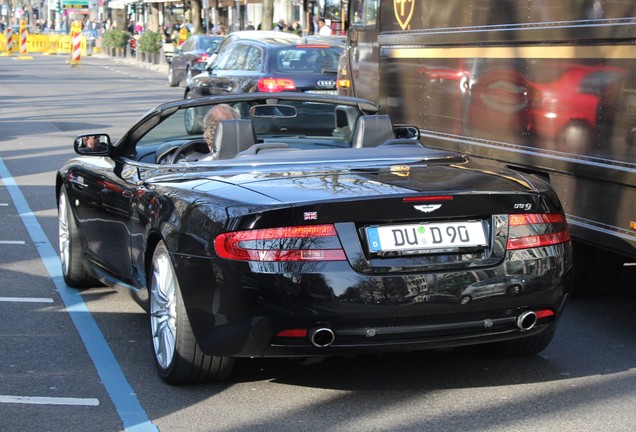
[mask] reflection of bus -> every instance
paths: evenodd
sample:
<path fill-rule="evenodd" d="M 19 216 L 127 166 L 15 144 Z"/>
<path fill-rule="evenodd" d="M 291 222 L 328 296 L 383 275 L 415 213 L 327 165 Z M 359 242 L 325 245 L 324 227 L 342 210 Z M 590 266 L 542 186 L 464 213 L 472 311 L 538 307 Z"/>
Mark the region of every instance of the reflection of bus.
<path fill-rule="evenodd" d="M 577 274 L 591 285 L 596 280 L 592 274 L 605 275 L 627 258 L 636 259 L 636 44 L 636 2 L 624 0 L 350 0 L 348 45 L 340 64 L 339 89 L 341 94 L 351 94 L 378 102 L 395 123 L 418 124 L 427 143 L 505 162 L 509 166 L 547 178 L 558 193 L 565 207 L 576 246 L 578 264 L 586 270 Z"/>

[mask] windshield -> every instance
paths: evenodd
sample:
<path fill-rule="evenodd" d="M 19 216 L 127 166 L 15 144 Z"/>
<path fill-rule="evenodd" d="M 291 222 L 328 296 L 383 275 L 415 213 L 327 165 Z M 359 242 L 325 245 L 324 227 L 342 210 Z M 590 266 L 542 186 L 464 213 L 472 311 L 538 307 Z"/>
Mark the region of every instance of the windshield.
<path fill-rule="evenodd" d="M 300 73 L 322 73 L 331 72 L 336 73 L 338 68 L 338 61 L 342 52 L 342 48 L 317 45 L 304 45 L 279 49 L 276 54 L 276 63 L 274 67 L 276 72 L 285 73 L 289 72 Z"/>
<path fill-rule="evenodd" d="M 361 114 L 358 107 L 328 102 L 273 99 L 269 100 L 245 101 L 230 104 L 238 118 L 250 120 L 258 141 L 262 143 L 274 142 L 279 143 L 283 142 L 299 148 L 309 148 L 316 146 L 339 148 L 351 147 L 351 136 L 357 120 Z M 198 139 L 203 139 L 203 120 L 205 115 L 215 104 L 179 109 L 169 116 L 143 136 L 136 144 L 137 152 L 146 152 L 150 149 L 166 143 Z M 263 110 L 250 110 L 254 105 L 270 104 L 273 108 L 282 107 L 280 115 L 262 115 Z"/>

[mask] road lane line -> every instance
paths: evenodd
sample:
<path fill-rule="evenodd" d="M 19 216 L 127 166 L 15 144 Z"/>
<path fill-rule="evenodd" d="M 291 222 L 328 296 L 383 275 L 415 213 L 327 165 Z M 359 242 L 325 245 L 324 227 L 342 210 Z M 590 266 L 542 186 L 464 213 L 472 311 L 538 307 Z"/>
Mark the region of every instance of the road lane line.
<path fill-rule="evenodd" d="M 25 241 L 14 241 L 4 240 L 0 240 L 0 244 L 3 245 L 24 245 L 25 243 Z"/>
<path fill-rule="evenodd" d="M 59 258 L 23 195 L 0 156 L 0 179 L 6 186 L 17 211 L 21 218 L 57 290 L 60 294 L 68 312 L 92 360 L 97 372 L 123 423 L 125 430 L 133 432 L 142 431 L 149 431 L 158 432 L 158 428 L 151 423 L 141 405 L 108 344 L 78 291 L 70 288 L 64 282 Z"/>
<path fill-rule="evenodd" d="M 83 406 L 99 406 L 99 400 L 94 398 L 76 398 L 54 397 L 43 397 L 21 396 L 0 395 L 0 403 L 26 404 L 47 405 L 60 405 Z"/>
<path fill-rule="evenodd" d="M 37 303 L 53 303 L 54 300 L 51 298 L 44 298 L 24 297 L 0 297 L 0 302 L 14 302 Z"/>

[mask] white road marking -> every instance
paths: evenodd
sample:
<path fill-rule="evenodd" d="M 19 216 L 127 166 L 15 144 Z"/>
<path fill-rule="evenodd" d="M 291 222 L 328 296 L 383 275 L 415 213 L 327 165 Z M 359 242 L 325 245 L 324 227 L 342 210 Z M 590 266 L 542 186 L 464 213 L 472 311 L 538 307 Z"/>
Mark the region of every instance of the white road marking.
<path fill-rule="evenodd" d="M 0 302 L 14 302 L 37 303 L 53 303 L 54 300 L 50 298 L 43 298 L 23 297 L 0 297 Z"/>
<path fill-rule="evenodd" d="M 0 244 L 3 245 L 24 245 L 25 243 L 25 241 L 16 241 L 4 240 L 0 240 Z"/>
<path fill-rule="evenodd" d="M 94 398 L 76 398 L 54 397 L 42 397 L 22 396 L 0 395 L 0 403 L 26 404 L 45 405 L 60 405 L 83 406 L 99 406 L 99 400 Z"/>

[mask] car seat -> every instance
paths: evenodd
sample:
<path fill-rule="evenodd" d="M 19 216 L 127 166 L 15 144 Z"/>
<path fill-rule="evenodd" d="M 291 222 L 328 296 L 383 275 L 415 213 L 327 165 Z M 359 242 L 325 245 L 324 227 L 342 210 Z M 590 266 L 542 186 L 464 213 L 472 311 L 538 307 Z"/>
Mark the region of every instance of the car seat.
<path fill-rule="evenodd" d="M 213 146 L 216 150 L 215 159 L 230 159 L 234 157 L 239 153 L 247 149 L 258 142 L 256 136 L 253 125 L 251 120 L 247 119 L 233 119 L 220 121 L 216 127 L 213 142 Z"/>
<path fill-rule="evenodd" d="M 388 140 L 394 139 L 395 137 L 392 123 L 388 115 L 371 115 L 367 116 L 362 116 L 358 118 L 352 140 L 352 148 L 372 147 L 376 147 Z"/>

